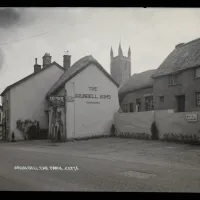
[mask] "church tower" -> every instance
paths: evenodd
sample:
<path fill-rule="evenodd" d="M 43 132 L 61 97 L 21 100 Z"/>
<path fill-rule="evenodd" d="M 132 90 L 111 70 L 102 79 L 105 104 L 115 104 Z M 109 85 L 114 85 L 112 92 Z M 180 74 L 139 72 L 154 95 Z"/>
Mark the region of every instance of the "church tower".
<path fill-rule="evenodd" d="M 111 46 L 110 55 L 110 72 L 111 76 L 119 85 L 123 85 L 124 83 L 128 81 L 131 76 L 131 50 L 129 46 L 128 52 L 128 56 L 123 56 L 123 52 L 121 47 L 121 43 L 120 42 L 118 50 L 118 54 L 115 58 L 113 52 L 112 48 Z"/>

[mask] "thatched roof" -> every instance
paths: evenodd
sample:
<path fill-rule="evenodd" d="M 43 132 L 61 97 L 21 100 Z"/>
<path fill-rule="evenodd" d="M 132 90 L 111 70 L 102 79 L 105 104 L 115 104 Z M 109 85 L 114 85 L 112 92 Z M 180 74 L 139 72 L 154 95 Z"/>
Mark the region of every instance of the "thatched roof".
<path fill-rule="evenodd" d="M 145 89 L 143 88 L 153 87 L 153 79 L 151 77 L 152 75 L 155 71 L 155 69 L 150 70 L 146 71 L 145 71 L 141 73 L 135 74 L 133 74 L 129 80 L 123 85 L 120 87 L 118 93 L 121 100 L 121 96 L 124 96 L 124 94 L 135 91 L 136 90 Z"/>
<path fill-rule="evenodd" d="M 47 97 L 48 97 L 54 93 L 68 81 L 72 79 L 74 77 L 91 64 L 95 64 L 112 82 L 118 87 L 118 85 L 106 71 L 98 62 L 96 59 L 95 59 L 90 55 L 88 56 L 86 56 L 80 59 L 76 62 L 67 70 L 64 73 L 60 78 L 53 86 L 48 92 L 46 96 Z"/>
<path fill-rule="evenodd" d="M 178 45 L 177 44 L 175 48 L 164 61 L 158 68 L 152 76 L 153 78 L 161 76 L 166 75 L 180 71 L 190 68 L 200 66 L 200 38 L 194 40 L 184 44 L 184 42 Z"/>

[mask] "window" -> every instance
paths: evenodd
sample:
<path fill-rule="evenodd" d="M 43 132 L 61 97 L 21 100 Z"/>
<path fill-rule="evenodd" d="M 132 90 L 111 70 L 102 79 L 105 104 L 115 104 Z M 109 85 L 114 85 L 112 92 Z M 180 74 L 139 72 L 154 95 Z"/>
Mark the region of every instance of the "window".
<path fill-rule="evenodd" d="M 200 67 L 199 67 L 195 69 L 195 78 L 200 78 Z"/>
<path fill-rule="evenodd" d="M 196 105 L 199 106 L 200 106 L 200 92 L 196 93 Z"/>
<path fill-rule="evenodd" d="M 164 96 L 160 96 L 160 102 L 164 102 Z"/>
<path fill-rule="evenodd" d="M 130 112 L 133 112 L 133 103 L 131 103 L 129 104 L 130 108 L 129 107 Z"/>
<path fill-rule="evenodd" d="M 0 113 L 0 124 L 2 120 L 2 113 Z"/>
<path fill-rule="evenodd" d="M 170 75 L 169 78 L 169 85 L 177 85 L 178 83 L 178 74 L 173 74 L 175 75 Z"/>
<path fill-rule="evenodd" d="M 141 99 L 136 99 L 136 112 L 140 112 L 141 110 Z"/>
<path fill-rule="evenodd" d="M 145 98 L 145 111 L 148 111 L 153 110 L 154 106 L 153 108 L 153 96 L 149 96 Z"/>

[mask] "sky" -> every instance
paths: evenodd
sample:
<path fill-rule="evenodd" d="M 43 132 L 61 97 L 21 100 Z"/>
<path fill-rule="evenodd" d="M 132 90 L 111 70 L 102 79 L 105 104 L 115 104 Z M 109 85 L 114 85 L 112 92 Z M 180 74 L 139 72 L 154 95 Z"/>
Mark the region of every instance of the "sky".
<path fill-rule="evenodd" d="M 70 51 L 72 64 L 79 59 L 87 55 L 92 55 L 110 74 L 110 49 L 112 45 L 115 57 L 117 54 L 120 40 L 123 52 L 127 56 L 129 45 L 131 49 L 131 66 L 132 74 L 151 69 L 156 69 L 164 60 L 177 44 L 187 42 L 200 37 L 200 8 L 0 8 L 0 93 L 9 85 L 19 80 L 32 73 L 35 60 L 38 57 L 38 64 L 42 64 L 42 56 L 46 53 L 50 53 L 52 57 L 52 62 L 55 61 L 62 66 L 63 62 L 63 56 L 65 51 Z"/>

